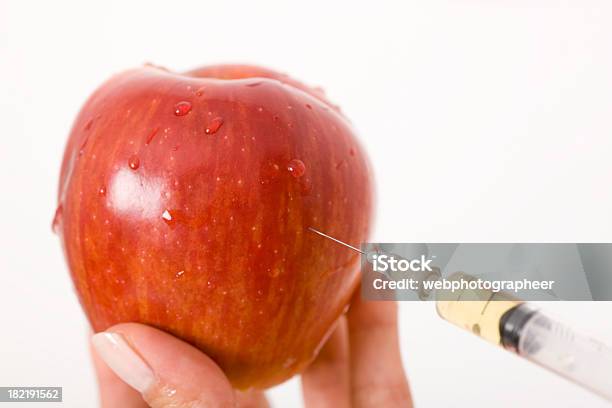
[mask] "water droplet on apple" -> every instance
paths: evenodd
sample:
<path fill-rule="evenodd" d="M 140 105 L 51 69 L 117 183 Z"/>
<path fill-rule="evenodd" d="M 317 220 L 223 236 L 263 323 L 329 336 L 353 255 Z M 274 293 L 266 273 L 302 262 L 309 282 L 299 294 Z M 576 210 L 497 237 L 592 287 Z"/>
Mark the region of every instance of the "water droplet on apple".
<path fill-rule="evenodd" d="M 84 138 L 79 149 L 79 156 L 81 156 L 83 154 L 88 142 L 89 138 L 89 134 L 87 134 Z"/>
<path fill-rule="evenodd" d="M 306 108 L 310 109 L 311 111 L 312 109 L 312 105 L 308 104 L 305 104 Z"/>
<path fill-rule="evenodd" d="M 223 124 L 223 118 L 221 117 L 214 117 L 216 118 L 212 119 L 205 129 L 205 133 L 211 135 L 216 133 L 220 128 Z"/>
<path fill-rule="evenodd" d="M 140 161 L 138 157 L 139 156 L 133 155 L 129 158 L 128 163 L 129 167 L 133 170 L 137 170 L 138 169 L 140 165 Z"/>
<path fill-rule="evenodd" d="M 169 223 L 174 219 L 168 210 L 165 210 L 162 215 L 162 219 L 163 219 L 168 223 Z"/>
<path fill-rule="evenodd" d="M 56 209 L 52 223 L 52 230 L 55 234 L 59 234 L 59 229 L 62 221 L 63 211 L 63 205 L 61 204 L 60 203 Z"/>
<path fill-rule="evenodd" d="M 206 88 L 202 87 L 200 88 L 195 92 L 196 96 L 200 97 L 204 95 L 204 91 L 205 89 Z"/>
<path fill-rule="evenodd" d="M 151 143 L 151 142 L 154 138 L 158 132 L 159 131 L 159 127 L 155 127 L 148 136 L 145 143 L 147 145 Z"/>
<path fill-rule="evenodd" d="M 176 279 L 178 279 L 182 277 L 184 275 L 185 271 L 184 270 L 180 270 L 182 271 L 177 272 L 175 276 Z"/>
<path fill-rule="evenodd" d="M 177 116 L 183 116 L 187 114 L 191 111 L 192 107 L 191 103 L 187 101 L 182 101 L 178 103 L 175 106 L 174 114 Z"/>
<path fill-rule="evenodd" d="M 98 193 L 101 196 L 105 196 L 106 194 L 106 188 L 103 186 L 99 188 Z"/>
<path fill-rule="evenodd" d="M 306 170 L 305 164 L 300 160 L 298 159 L 293 159 L 288 163 L 287 168 L 291 175 L 297 178 L 302 177 L 304 174 Z"/>

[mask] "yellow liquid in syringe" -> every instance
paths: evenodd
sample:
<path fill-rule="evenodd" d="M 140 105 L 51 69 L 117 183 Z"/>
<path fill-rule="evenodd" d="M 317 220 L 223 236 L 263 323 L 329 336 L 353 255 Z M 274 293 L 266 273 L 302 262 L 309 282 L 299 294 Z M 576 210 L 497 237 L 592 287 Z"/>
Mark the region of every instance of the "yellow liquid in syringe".
<path fill-rule="evenodd" d="M 436 308 L 441 317 L 459 327 L 472 332 L 480 337 L 497 345 L 501 345 L 500 322 L 503 315 L 510 310 L 523 302 L 503 292 L 493 292 L 489 290 L 477 289 L 472 290 L 467 289 L 456 293 L 442 291 L 436 294 Z M 472 276 L 459 272 L 450 276 L 448 280 L 476 280 Z"/>

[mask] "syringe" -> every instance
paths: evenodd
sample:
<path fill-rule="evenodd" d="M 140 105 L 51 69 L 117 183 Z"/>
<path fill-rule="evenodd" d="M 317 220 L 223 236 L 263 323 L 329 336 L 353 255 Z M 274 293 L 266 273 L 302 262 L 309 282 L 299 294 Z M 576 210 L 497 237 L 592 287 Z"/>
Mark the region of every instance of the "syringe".
<path fill-rule="evenodd" d="M 612 402 L 612 349 L 606 345 L 576 331 L 534 307 L 504 292 L 495 292 L 484 289 L 467 289 L 460 291 L 438 291 L 434 293 L 438 314 L 444 319 L 494 344 L 502 347 L 574 382 Z M 373 248 L 363 251 L 310 227 L 311 231 L 330 239 L 364 255 L 367 261 L 371 263 L 373 255 L 384 253 L 377 248 Z M 417 273 L 409 276 L 420 281 L 441 279 L 440 272 L 437 268 L 433 274 Z M 445 279 L 471 281 L 477 278 L 458 271 Z M 421 300 L 429 299 L 433 293 L 417 292 Z M 387 277 L 392 279 L 408 277 L 389 273 Z"/>
<path fill-rule="evenodd" d="M 612 402 L 612 349 L 601 343 L 572 329 L 529 304 L 521 301 L 501 292 L 493 292 L 485 290 L 466 290 L 453 295 L 454 299 L 437 300 L 437 311 L 442 318 L 512 352 L 556 373 L 586 388 Z M 475 279 L 468 275 L 462 273 L 453 275 L 448 279 Z"/>

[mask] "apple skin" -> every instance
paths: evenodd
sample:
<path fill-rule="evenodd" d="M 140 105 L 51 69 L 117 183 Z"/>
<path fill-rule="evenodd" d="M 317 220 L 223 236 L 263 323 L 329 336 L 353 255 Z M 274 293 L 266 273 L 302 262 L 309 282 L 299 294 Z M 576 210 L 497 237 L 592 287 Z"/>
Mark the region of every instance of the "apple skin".
<path fill-rule="evenodd" d="M 264 388 L 280 383 L 303 370 L 314 358 L 348 304 L 359 280 L 360 254 L 308 231 L 310 226 L 356 246 L 367 240 L 373 203 L 371 172 L 366 158 L 344 116 L 317 91 L 274 71 L 252 66 L 219 65 L 180 74 L 152 66 L 127 71 L 110 79 L 89 98 L 75 121 L 63 156 L 54 229 L 60 237 L 78 297 L 96 333 L 120 322 L 139 322 L 162 329 L 196 346 L 219 364 L 237 389 Z"/>

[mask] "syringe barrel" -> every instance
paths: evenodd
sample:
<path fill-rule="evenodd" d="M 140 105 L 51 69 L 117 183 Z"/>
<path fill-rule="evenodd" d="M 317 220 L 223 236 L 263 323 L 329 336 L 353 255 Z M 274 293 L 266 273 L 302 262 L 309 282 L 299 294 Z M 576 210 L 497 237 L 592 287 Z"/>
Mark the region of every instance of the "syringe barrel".
<path fill-rule="evenodd" d="M 436 296 L 436 308 L 439 315 L 447 321 L 473 333 L 482 338 L 496 345 L 501 345 L 500 330 L 500 320 L 507 311 L 516 307 L 521 301 L 503 292 L 494 293 L 488 290 L 480 289 L 467 289 L 460 291 L 437 291 Z M 472 281 L 478 279 L 465 273 L 457 272 L 446 279 L 451 281 L 458 280 Z"/>
<path fill-rule="evenodd" d="M 500 322 L 500 328 L 503 345 L 535 363 L 555 372 L 564 377 L 589 389 L 607 399 L 612 401 L 612 349 L 602 343 L 575 331 L 566 325 L 527 304 L 521 304 L 513 309 L 509 310 Z"/>

